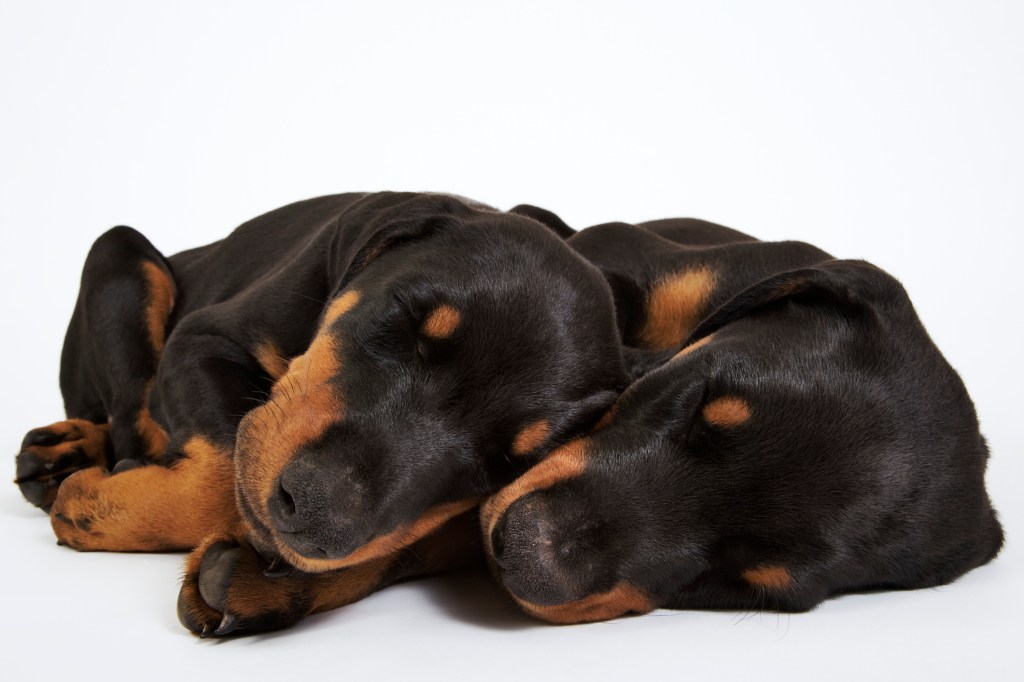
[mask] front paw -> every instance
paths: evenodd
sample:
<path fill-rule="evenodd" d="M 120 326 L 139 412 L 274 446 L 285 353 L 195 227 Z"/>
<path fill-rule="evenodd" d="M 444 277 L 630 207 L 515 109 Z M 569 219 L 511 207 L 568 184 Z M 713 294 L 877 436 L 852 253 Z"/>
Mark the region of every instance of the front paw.
<path fill-rule="evenodd" d="M 246 543 L 226 538 L 210 538 L 189 555 L 177 606 L 179 619 L 186 628 L 202 637 L 223 636 L 281 629 L 291 626 L 310 613 L 313 595 L 303 584 L 312 577 L 299 575 L 271 577 L 268 564 Z"/>
<path fill-rule="evenodd" d="M 109 460 L 108 425 L 73 419 L 29 431 L 22 442 L 21 449 L 16 458 L 16 483 L 24 496 L 30 503 L 45 510 L 49 510 L 63 481 L 76 472 L 87 468 L 107 465 Z"/>
<path fill-rule="evenodd" d="M 112 475 L 98 466 L 75 473 L 67 478 L 61 486 L 51 508 L 51 524 L 59 544 L 83 551 L 107 549 L 104 545 L 105 527 L 117 518 L 119 511 L 116 505 L 102 495 L 102 485 Z"/>

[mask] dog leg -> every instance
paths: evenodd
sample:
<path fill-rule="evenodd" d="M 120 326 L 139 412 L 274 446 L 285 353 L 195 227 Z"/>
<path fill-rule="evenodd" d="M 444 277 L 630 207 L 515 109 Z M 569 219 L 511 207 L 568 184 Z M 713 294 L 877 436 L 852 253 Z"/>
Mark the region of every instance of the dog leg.
<path fill-rule="evenodd" d="M 17 459 L 17 483 L 30 503 L 48 510 L 62 482 L 76 471 L 95 466 L 110 468 L 120 459 L 156 459 L 165 453 L 168 442 L 166 431 L 152 418 L 149 399 L 166 336 L 167 323 L 173 308 L 177 288 L 165 259 L 144 236 L 129 227 L 116 227 L 97 239 L 86 258 L 79 294 L 64 344 L 59 378 L 68 420 L 29 431 Z"/>
<path fill-rule="evenodd" d="M 59 541 L 75 549 L 91 551 L 158 551 L 195 549 L 207 535 L 227 532 L 237 521 L 233 462 L 234 435 L 240 418 L 258 400 L 268 381 L 258 361 L 229 339 L 216 334 L 205 320 L 189 318 L 181 323 L 167 343 L 156 384 L 162 409 L 173 437 L 165 456 L 155 463 L 122 459 L 111 471 L 96 467 L 75 473 L 63 481 L 51 509 L 51 523 Z"/>
<path fill-rule="evenodd" d="M 269 564 L 246 541 L 227 536 L 211 536 L 187 558 L 185 576 L 178 600 L 179 619 L 186 628 L 203 637 L 241 634 L 287 628 L 310 614 L 334 609 L 357 601 L 399 580 L 483 564 L 479 535 L 478 513 L 475 509 L 452 519 L 434 534 L 395 554 L 337 571 L 318 574 L 308 574 L 290 570 L 277 577 L 270 577 L 281 571 L 276 564 Z"/>

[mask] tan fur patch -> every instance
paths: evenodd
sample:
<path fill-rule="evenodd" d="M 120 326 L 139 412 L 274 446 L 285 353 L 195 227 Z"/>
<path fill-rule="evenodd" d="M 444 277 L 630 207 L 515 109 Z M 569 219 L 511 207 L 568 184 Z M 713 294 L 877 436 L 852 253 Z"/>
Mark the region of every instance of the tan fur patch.
<path fill-rule="evenodd" d="M 677 359 L 687 355 L 703 347 L 712 341 L 714 334 L 710 334 L 692 343 L 685 347 L 676 354 L 672 359 Z"/>
<path fill-rule="evenodd" d="M 709 267 L 700 267 L 666 277 L 657 282 L 648 296 L 645 322 L 640 333 L 640 340 L 644 347 L 652 349 L 667 349 L 679 346 L 694 328 L 704 315 L 707 302 L 715 287 L 715 274 Z"/>
<path fill-rule="evenodd" d="M 710 424 L 724 428 L 730 428 L 738 426 L 746 422 L 751 417 L 751 409 L 748 403 L 742 398 L 731 396 L 726 396 L 711 401 L 704 406 L 703 411 L 704 419 Z"/>
<path fill-rule="evenodd" d="M 605 620 L 632 613 L 640 614 L 649 612 L 655 608 L 653 601 L 649 596 L 637 587 L 625 583 L 621 583 L 607 592 L 591 595 L 582 599 L 559 605 L 541 606 L 516 598 L 521 607 L 529 614 L 554 624 L 572 624 Z"/>
<path fill-rule="evenodd" d="M 485 544 L 492 557 L 493 551 L 490 545 L 493 530 L 500 518 L 513 502 L 532 492 L 550 487 L 559 482 L 579 476 L 585 470 L 589 440 L 584 438 L 572 441 L 555 450 L 534 467 L 486 501 L 481 508 L 481 517 L 484 534 Z"/>
<path fill-rule="evenodd" d="M 531 453 L 539 447 L 547 438 L 550 432 L 550 423 L 546 420 L 539 420 L 528 425 L 519 431 L 513 442 L 512 450 L 513 454 L 521 456 Z"/>
<path fill-rule="evenodd" d="M 742 574 L 742 578 L 752 586 L 762 588 L 774 590 L 780 590 L 787 589 L 792 584 L 793 580 L 792 576 L 786 568 L 781 566 L 763 566 L 745 570 Z"/>
<path fill-rule="evenodd" d="M 279 379 L 287 372 L 289 361 L 283 354 L 276 344 L 271 341 L 265 341 L 258 344 L 253 352 L 254 356 L 266 374 L 275 381 Z"/>
<path fill-rule="evenodd" d="M 183 448 L 184 457 L 169 467 L 154 465 L 129 470 L 112 476 L 97 466 L 74 474 L 63 482 L 51 511 L 51 524 L 59 540 L 75 549 L 113 551 L 154 551 L 187 550 L 195 547 L 211 532 L 232 527 L 237 520 L 233 488 L 233 472 L 230 450 L 216 446 L 209 440 L 197 436 L 187 441 Z"/>
<path fill-rule="evenodd" d="M 29 446 L 24 450 L 45 463 L 55 464 L 62 457 L 80 450 L 94 466 L 106 466 L 106 445 L 109 435 L 110 424 L 97 424 L 83 419 L 70 419 L 49 425 L 43 429 L 62 438 L 60 442 L 50 446 L 36 445 Z M 44 479 L 50 476 L 45 474 L 41 476 L 33 476 L 34 479 Z"/>
<path fill-rule="evenodd" d="M 147 282 L 148 298 L 145 311 L 147 328 L 150 336 L 150 341 L 157 356 L 161 354 L 164 346 L 166 330 L 166 324 L 173 308 L 176 292 L 176 287 L 174 281 L 162 268 L 150 261 L 142 261 L 143 273 Z"/>
<path fill-rule="evenodd" d="M 329 304 L 319 329 L 305 352 L 290 361 L 285 372 L 274 385 L 268 402 L 250 411 L 242 421 L 237 432 L 236 457 L 237 487 L 261 522 L 268 527 L 272 526 L 266 504 L 282 470 L 301 447 L 317 439 L 330 426 L 344 418 L 344 402 L 328 381 L 341 371 L 340 342 L 330 330 L 330 326 L 358 303 L 361 294 L 355 290 L 350 290 Z"/>
<path fill-rule="evenodd" d="M 149 409 L 149 400 L 155 380 L 151 379 L 147 384 L 143 392 L 142 405 L 138 413 L 135 426 L 137 432 L 146 444 L 145 455 L 150 458 L 158 458 L 166 453 L 169 441 L 168 434 L 153 418 Z"/>
<path fill-rule="evenodd" d="M 461 314 L 457 309 L 450 305 L 445 304 L 437 307 L 427 317 L 422 326 L 422 330 L 424 334 L 432 338 L 439 339 L 447 338 L 451 336 L 460 323 L 461 319 Z"/>
<path fill-rule="evenodd" d="M 360 301 L 360 293 L 355 290 L 350 290 L 331 301 L 324 314 L 323 320 L 320 329 L 321 332 L 344 314 L 351 310 Z"/>

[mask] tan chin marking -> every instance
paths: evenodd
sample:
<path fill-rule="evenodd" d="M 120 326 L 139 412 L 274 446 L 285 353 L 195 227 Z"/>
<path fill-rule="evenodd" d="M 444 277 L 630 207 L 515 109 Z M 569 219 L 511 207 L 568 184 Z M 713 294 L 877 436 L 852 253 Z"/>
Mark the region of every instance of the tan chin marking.
<path fill-rule="evenodd" d="M 512 503 L 531 492 L 551 487 L 557 483 L 580 475 L 585 470 L 589 439 L 582 438 L 570 442 L 555 450 L 520 477 L 487 500 L 481 508 L 481 518 L 486 549 L 493 557 L 493 551 L 490 544 L 492 532 L 499 519 L 507 510 Z"/>
<path fill-rule="evenodd" d="M 378 537 L 346 556 L 336 559 L 313 559 L 300 555 L 275 537 L 275 544 L 279 553 L 292 566 L 308 573 L 318 573 L 348 567 L 389 556 L 429 535 L 453 517 L 465 512 L 479 504 L 479 499 L 469 499 L 433 506 L 412 523 L 406 524 L 387 534 Z"/>
<path fill-rule="evenodd" d="M 727 396 L 712 400 L 703 407 L 703 418 L 710 424 L 723 428 L 733 428 L 739 426 L 748 421 L 751 415 L 751 408 L 745 399 L 733 396 Z"/>
<path fill-rule="evenodd" d="M 772 566 L 768 565 L 745 570 L 742 574 L 742 579 L 752 586 L 762 588 L 773 590 L 783 590 L 789 588 L 793 581 L 791 573 L 784 566 Z"/>
<path fill-rule="evenodd" d="M 427 336 L 436 339 L 442 339 L 450 337 L 459 325 L 461 321 L 461 314 L 457 309 L 450 305 L 445 304 L 437 307 L 427 317 L 422 326 L 422 332 Z"/>
<path fill-rule="evenodd" d="M 526 455 L 537 449 L 548 437 L 550 433 L 550 423 L 546 420 L 538 420 L 524 427 L 516 436 L 513 442 L 512 450 L 513 454 L 520 456 Z"/>
<path fill-rule="evenodd" d="M 344 419 L 344 401 L 329 381 L 341 371 L 341 343 L 330 329 L 331 324 L 357 304 L 361 295 L 353 289 L 330 303 L 319 330 L 306 351 L 289 362 L 286 370 L 273 386 L 270 401 L 249 412 L 238 429 L 235 463 L 238 495 L 245 498 L 256 519 L 266 527 L 272 527 L 266 504 L 283 469 L 302 447 L 319 439 L 326 429 Z"/>
<path fill-rule="evenodd" d="M 632 613 L 642 614 L 652 611 L 655 607 L 653 601 L 645 592 L 634 586 L 626 583 L 620 583 L 607 592 L 591 595 L 578 600 L 557 605 L 543 606 L 516 598 L 520 606 L 531 615 L 554 624 L 573 624 L 605 620 Z"/>
<path fill-rule="evenodd" d="M 640 340 L 647 349 L 667 349 L 679 346 L 702 318 L 709 299 L 715 287 L 715 274 L 709 267 L 699 267 L 662 278 L 655 284 L 648 297 L 645 321 L 640 333 Z"/>

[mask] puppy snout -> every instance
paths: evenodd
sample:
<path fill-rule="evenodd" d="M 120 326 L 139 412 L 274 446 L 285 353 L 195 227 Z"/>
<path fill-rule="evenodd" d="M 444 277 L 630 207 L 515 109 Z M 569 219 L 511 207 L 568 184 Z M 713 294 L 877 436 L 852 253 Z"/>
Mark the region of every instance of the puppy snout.
<path fill-rule="evenodd" d="M 495 526 L 491 538 L 491 549 L 505 586 L 517 597 L 538 605 L 555 605 L 578 599 L 590 593 L 601 577 L 597 575 L 596 551 L 600 532 L 599 524 L 583 519 L 563 516 L 549 507 L 538 494 L 526 496 L 512 504 Z"/>
<path fill-rule="evenodd" d="M 302 555 L 314 558 L 333 558 L 346 555 L 359 543 L 357 523 L 361 515 L 364 485 L 357 480 L 352 472 L 344 468 L 318 466 L 315 459 L 299 457 L 283 470 L 267 502 L 267 507 L 273 528 L 281 539 Z"/>

